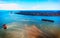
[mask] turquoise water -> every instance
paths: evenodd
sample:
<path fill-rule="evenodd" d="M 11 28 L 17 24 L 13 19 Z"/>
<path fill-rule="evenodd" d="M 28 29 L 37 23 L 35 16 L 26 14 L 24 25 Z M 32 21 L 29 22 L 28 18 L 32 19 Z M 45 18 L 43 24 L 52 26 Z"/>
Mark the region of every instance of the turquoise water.
<path fill-rule="evenodd" d="M 54 28 L 60 29 L 60 16 L 33 16 L 21 15 L 15 14 L 13 13 L 17 11 L 15 11 L 12 13 L 9 12 L 11 11 L 0 11 L 1 12 L 0 15 L 0 37 L 3 38 L 5 37 L 5 34 L 7 37 L 8 33 L 8 32 L 12 31 L 10 32 L 15 31 L 16 31 L 16 28 L 19 33 L 19 30 L 17 29 L 23 29 L 26 25 L 29 26 L 35 25 L 35 26 L 45 32 L 46 31 L 45 28 L 53 29 Z M 41 19 L 49 19 L 54 20 L 54 23 L 46 22 L 41 21 Z M 3 24 L 7 24 L 8 28 L 7 30 L 3 30 L 2 27 Z M 3 37 L 3 36 L 4 36 L 4 37 Z"/>
<path fill-rule="evenodd" d="M 27 24 L 31 26 L 32 25 L 36 25 L 39 29 L 41 27 L 42 28 L 43 26 L 47 27 L 45 26 L 49 27 L 53 27 L 51 26 L 55 27 L 60 28 L 60 16 L 31 16 L 23 15 L 13 14 L 19 11 L 13 11 L 11 14 L 11 11 L 2 11 L 4 10 L 0 11 L 0 27 L 1 29 L 3 24 L 7 24 L 15 22 L 22 23 L 23 25 L 23 23 Z M 54 23 L 46 22 L 41 21 L 41 19 L 47 19 L 54 20 Z"/>

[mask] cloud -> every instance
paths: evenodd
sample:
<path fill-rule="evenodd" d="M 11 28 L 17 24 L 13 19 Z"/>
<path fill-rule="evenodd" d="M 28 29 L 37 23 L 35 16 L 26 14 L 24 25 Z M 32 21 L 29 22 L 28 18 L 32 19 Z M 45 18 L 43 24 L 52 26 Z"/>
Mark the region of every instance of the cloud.
<path fill-rule="evenodd" d="M 43 4 L 32 6 L 32 10 L 60 10 L 60 8 L 58 4 L 55 4 L 51 3 L 53 4 L 46 3 L 44 4 Z"/>
<path fill-rule="evenodd" d="M 60 10 L 60 6 L 59 8 L 60 5 L 55 3 L 44 3 L 40 4 L 36 5 L 38 4 L 31 6 L 31 7 L 27 5 L 28 6 L 19 5 L 21 4 L 11 3 L 7 3 L 9 4 L 4 3 L 2 4 L 0 4 L 0 10 Z"/>
<path fill-rule="evenodd" d="M 21 10 L 24 9 L 17 4 L 0 4 L 0 10 Z"/>

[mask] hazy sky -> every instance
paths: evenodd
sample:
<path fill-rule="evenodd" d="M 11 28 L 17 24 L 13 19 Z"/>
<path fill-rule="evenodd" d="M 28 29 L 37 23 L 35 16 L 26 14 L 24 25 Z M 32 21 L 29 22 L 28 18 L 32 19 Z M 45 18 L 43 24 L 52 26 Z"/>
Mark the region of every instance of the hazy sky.
<path fill-rule="evenodd" d="M 60 0 L 0 0 L 0 10 L 60 10 Z"/>

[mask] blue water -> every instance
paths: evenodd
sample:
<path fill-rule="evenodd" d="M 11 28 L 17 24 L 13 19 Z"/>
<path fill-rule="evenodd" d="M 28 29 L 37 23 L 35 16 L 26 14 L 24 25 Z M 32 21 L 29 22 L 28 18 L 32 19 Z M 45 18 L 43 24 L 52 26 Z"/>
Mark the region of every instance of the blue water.
<path fill-rule="evenodd" d="M 18 30 L 23 26 L 24 27 L 26 23 L 29 27 L 30 26 L 35 25 L 37 27 L 46 33 L 47 33 L 48 30 L 46 31 L 44 27 L 48 28 L 46 27 L 50 28 L 49 29 L 56 28 L 60 29 L 60 16 L 32 16 L 22 15 L 14 14 L 19 11 L 12 11 L 14 13 L 11 13 L 11 11 L 6 11 L 7 10 L 3 11 L 5 10 L 0 10 L 0 37 L 2 38 L 6 38 L 4 37 L 10 35 L 10 34 L 7 34 L 10 30 L 11 32 L 12 33 L 12 31 L 14 31 L 16 32 L 12 34 L 13 35 L 13 34 L 17 33 L 16 30 L 15 28 L 19 28 L 17 30 Z M 2 25 L 5 24 L 7 24 L 7 26 L 11 26 L 13 27 L 8 28 L 7 31 L 2 29 Z M 43 19 L 47 19 L 54 20 L 54 23 L 48 22 L 44 22 L 40 20 Z M 18 26 L 13 26 L 15 25 L 16 25 Z M 11 38 L 11 36 L 8 37 Z M 11 29 L 15 29 L 15 30 L 14 30 Z M 14 35 L 14 37 L 15 36 L 17 35 Z M 18 33 L 20 33 L 19 31 Z"/>
<path fill-rule="evenodd" d="M 6 11 L 0 10 L 0 28 L 2 28 L 2 25 L 5 24 L 11 23 L 14 22 L 24 22 L 25 21 L 28 25 L 28 23 L 33 24 L 35 24 L 37 26 L 41 25 L 51 26 L 55 26 L 59 28 L 60 27 L 59 23 L 60 25 L 60 16 L 32 16 L 22 15 L 14 14 L 15 12 L 19 12 L 17 11 L 13 11 L 13 13 L 9 13 L 12 11 L 8 11 L 4 10 Z M 51 23 L 47 22 L 49 23 L 45 22 L 42 22 L 41 19 L 50 19 L 56 21 L 53 23 Z M 28 22 L 27 23 L 27 21 L 28 21 Z M 48 24 L 49 25 L 47 25 L 47 24 Z"/>

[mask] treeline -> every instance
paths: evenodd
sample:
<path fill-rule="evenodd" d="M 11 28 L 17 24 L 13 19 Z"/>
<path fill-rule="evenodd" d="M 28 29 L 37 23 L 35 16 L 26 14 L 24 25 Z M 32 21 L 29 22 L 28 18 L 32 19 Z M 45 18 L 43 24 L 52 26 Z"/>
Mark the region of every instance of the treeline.
<path fill-rule="evenodd" d="M 19 14 L 26 15 L 38 16 L 60 16 L 60 11 L 21 11 L 15 14 Z"/>

